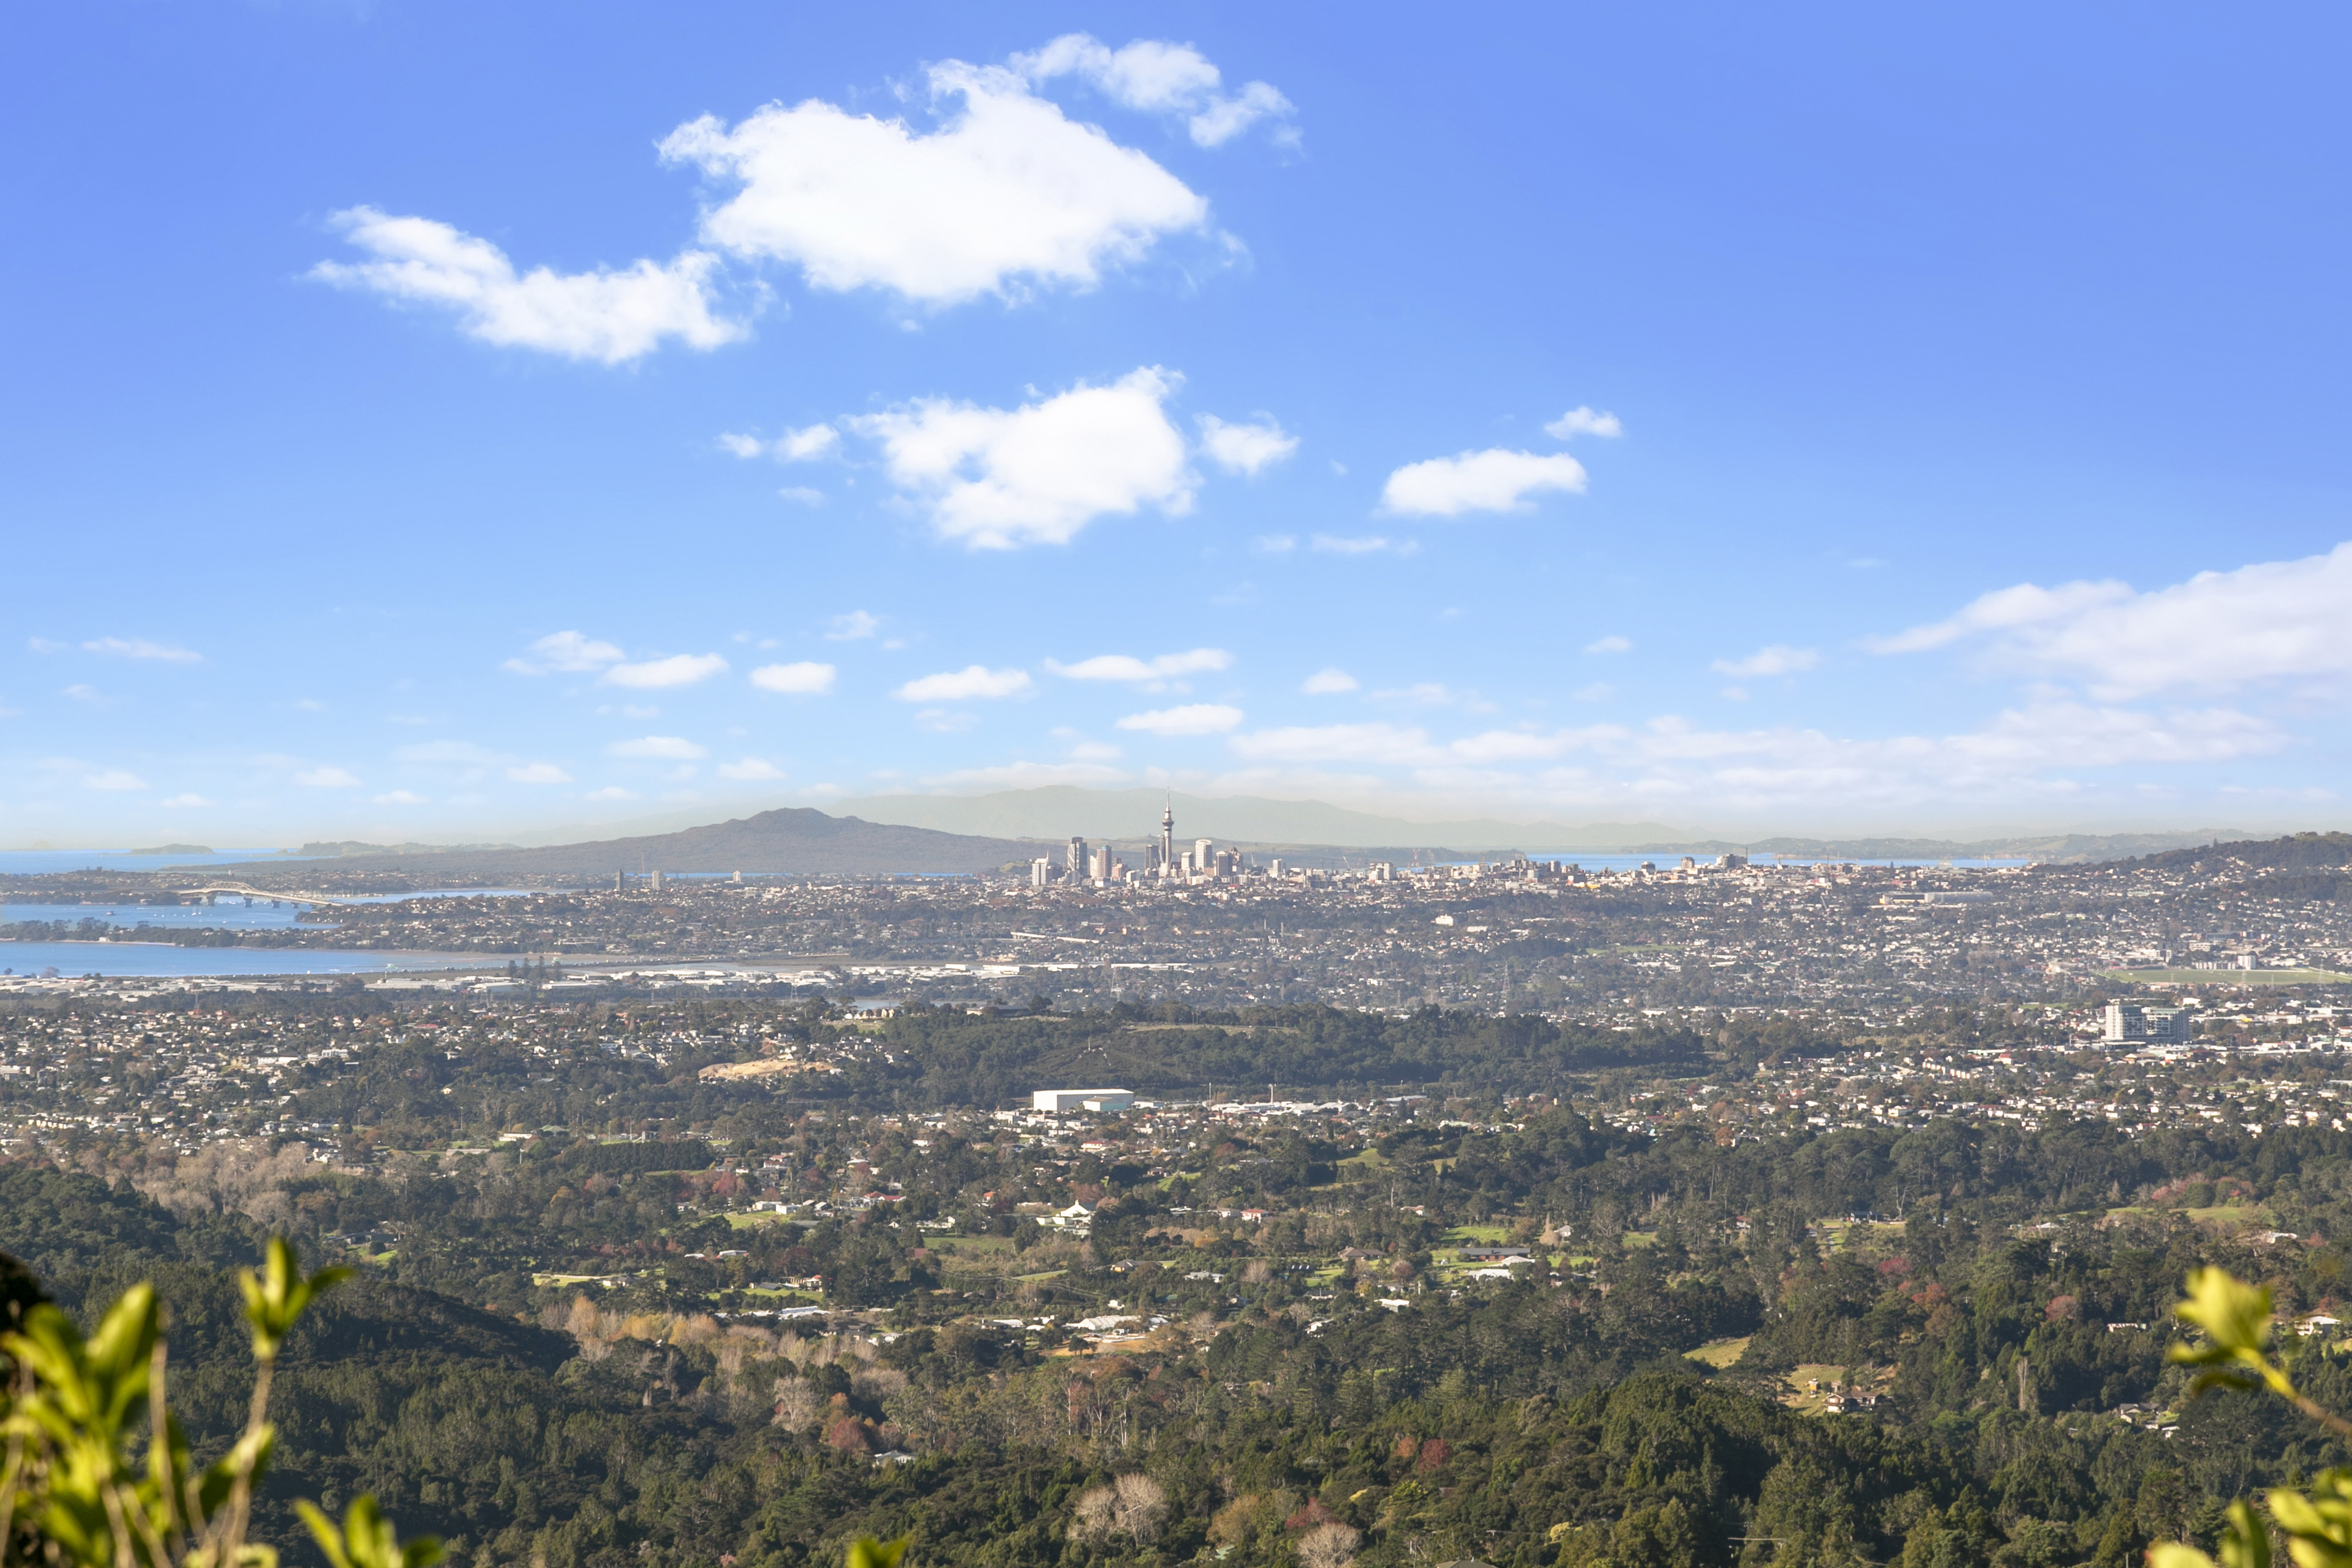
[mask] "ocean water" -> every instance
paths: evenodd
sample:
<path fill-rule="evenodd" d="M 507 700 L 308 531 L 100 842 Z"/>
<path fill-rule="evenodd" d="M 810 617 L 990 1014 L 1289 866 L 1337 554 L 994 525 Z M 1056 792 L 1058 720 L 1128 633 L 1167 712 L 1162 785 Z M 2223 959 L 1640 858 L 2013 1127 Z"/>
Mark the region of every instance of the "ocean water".
<path fill-rule="evenodd" d="M 221 977 L 268 975 L 342 975 L 457 968 L 498 967 L 505 961 L 500 955 L 425 952 L 189 948 L 163 943 L 121 942 L 0 942 L 0 973 L 38 976 L 50 970 L 68 978 L 97 974 L 110 978 Z"/>
<path fill-rule="evenodd" d="M 291 903 L 246 903 L 231 900 L 210 906 L 177 905 L 7 903 L 0 906 L 0 924 L 30 921 L 63 921 L 73 923 L 94 919 L 126 931 L 143 923 L 161 930 L 221 930 L 251 931 L 294 929 L 301 907 Z M 299 922 L 306 930 L 331 929 L 330 922 Z"/>

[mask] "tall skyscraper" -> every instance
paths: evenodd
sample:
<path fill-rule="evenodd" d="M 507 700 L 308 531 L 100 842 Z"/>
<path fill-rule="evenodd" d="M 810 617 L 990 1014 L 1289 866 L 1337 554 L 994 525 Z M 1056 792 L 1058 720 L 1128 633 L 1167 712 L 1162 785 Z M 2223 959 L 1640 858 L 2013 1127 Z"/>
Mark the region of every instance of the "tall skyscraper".
<path fill-rule="evenodd" d="M 1162 876 L 1172 874 L 1175 861 L 1171 791 L 1168 794 L 1164 806 L 1158 856 L 1159 868 Z"/>
<path fill-rule="evenodd" d="M 1083 880 L 1088 874 L 1087 840 L 1083 837 L 1074 836 L 1068 840 L 1066 862 L 1067 879 L 1072 881 Z"/>

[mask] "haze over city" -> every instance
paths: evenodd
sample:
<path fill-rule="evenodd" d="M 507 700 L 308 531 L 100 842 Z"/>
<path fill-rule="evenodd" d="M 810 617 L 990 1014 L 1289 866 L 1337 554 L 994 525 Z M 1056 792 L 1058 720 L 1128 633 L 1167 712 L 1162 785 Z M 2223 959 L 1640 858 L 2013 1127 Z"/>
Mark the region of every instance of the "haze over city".
<path fill-rule="evenodd" d="M 1002 6 L 596 8 L 325 5 L 43 8 L 28 17 L 7 117 L 7 377 L 0 443 L 16 632 L 0 645 L 0 847 L 514 839 L 865 799 L 1069 785 L 1310 800 L 1400 818 L 1662 824 L 1694 836 L 2341 826 L 2352 530 L 2345 520 L 2342 99 L 2326 83 L 2342 19 L 2057 14 L 1707 16 L 1516 7 L 1466 14 Z"/>

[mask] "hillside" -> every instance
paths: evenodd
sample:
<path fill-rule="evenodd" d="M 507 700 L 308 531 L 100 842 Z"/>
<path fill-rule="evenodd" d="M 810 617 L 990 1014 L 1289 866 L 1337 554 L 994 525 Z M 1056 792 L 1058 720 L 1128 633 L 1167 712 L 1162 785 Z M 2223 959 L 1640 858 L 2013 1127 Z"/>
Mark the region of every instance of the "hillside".
<path fill-rule="evenodd" d="M 2267 840 L 2242 839 L 2178 849 L 2146 857 L 2143 864 L 2158 868 L 2211 872 L 2228 869 L 2290 873 L 2331 870 L 2352 865 L 2352 834 L 2338 832 L 2305 832 Z"/>
<path fill-rule="evenodd" d="M 470 848 L 416 853 L 344 854 L 331 862 L 333 876 L 412 873 L 431 886 L 463 886 L 547 879 L 608 879 L 616 872 L 809 874 L 976 873 L 1034 856 L 1036 847 L 1009 839 L 965 836 L 836 816 L 808 808 L 779 808 L 748 817 L 670 833 L 531 848 Z M 256 861 L 211 868 L 207 874 L 239 876 L 286 887 L 318 879 L 320 864 Z"/>

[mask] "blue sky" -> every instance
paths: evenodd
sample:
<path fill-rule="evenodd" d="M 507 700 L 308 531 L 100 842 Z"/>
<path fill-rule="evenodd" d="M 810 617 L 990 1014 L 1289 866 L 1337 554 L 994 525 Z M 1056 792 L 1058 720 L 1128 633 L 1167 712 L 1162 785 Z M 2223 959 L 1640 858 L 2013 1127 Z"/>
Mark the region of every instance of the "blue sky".
<path fill-rule="evenodd" d="M 0 480 L 14 634 L 0 643 L 0 844 L 461 837 L 729 805 L 1062 782 L 1313 796 L 1407 816 L 1662 821 L 1710 831 L 2338 825 L 2352 626 L 2346 464 L 2347 104 L 2328 73 L 2352 24 L 2315 5 L 2226 16 L 2193 7 L 1674 9 L 1187 7 L 78 4 L 25 8 L 7 67 Z"/>

